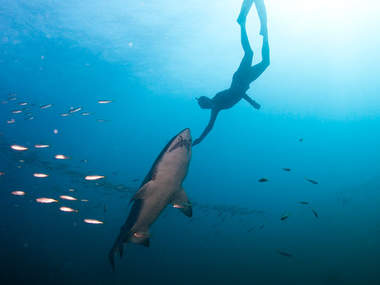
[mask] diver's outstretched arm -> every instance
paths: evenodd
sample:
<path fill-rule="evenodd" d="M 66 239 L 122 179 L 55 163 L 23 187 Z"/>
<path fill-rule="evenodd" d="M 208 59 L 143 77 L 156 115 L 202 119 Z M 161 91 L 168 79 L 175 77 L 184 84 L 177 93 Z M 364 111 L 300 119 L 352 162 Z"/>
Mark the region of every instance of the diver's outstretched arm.
<path fill-rule="evenodd" d="M 193 142 L 193 146 L 197 145 L 198 144 L 206 137 L 213 127 L 214 124 L 216 119 L 219 112 L 219 111 L 213 109 L 211 112 L 210 120 L 208 124 L 203 132 L 200 137 Z"/>
<path fill-rule="evenodd" d="M 261 107 L 261 105 L 259 104 L 251 98 L 246 94 L 243 96 L 243 100 L 244 99 L 249 103 L 256 109 L 259 110 Z"/>

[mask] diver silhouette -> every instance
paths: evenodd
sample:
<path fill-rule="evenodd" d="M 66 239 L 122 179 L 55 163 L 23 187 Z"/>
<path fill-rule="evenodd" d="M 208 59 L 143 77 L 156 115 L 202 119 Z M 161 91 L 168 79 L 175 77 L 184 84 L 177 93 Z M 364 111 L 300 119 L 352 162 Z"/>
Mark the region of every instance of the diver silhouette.
<path fill-rule="evenodd" d="M 211 99 L 205 96 L 198 98 L 197 99 L 199 106 L 203 109 L 211 109 L 211 114 L 209 122 L 200 137 L 193 142 L 193 145 L 197 145 L 206 137 L 213 127 L 216 119 L 221 110 L 228 109 L 232 107 L 242 99 L 244 99 L 256 109 L 260 109 L 261 106 L 246 94 L 252 82 L 256 80 L 266 69 L 270 64 L 270 55 L 268 39 L 267 22 L 267 15 L 264 0 L 244 0 L 237 21 L 241 29 L 241 44 L 244 51 L 244 56 L 239 67 L 233 76 L 230 88 L 222 91 L 218 93 Z M 254 1 L 260 20 L 260 24 L 261 26 L 260 33 L 263 37 L 262 54 L 262 61 L 252 67 L 253 53 L 248 38 L 246 30 L 246 18 Z"/>

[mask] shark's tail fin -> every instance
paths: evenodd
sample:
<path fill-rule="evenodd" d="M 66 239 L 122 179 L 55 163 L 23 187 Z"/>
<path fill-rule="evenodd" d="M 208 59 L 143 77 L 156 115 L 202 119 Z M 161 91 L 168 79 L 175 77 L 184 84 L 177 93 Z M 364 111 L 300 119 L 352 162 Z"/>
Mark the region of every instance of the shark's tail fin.
<path fill-rule="evenodd" d="M 120 236 L 119 236 L 115 242 L 108 255 L 109 261 L 111 265 L 113 271 L 115 271 L 115 262 L 114 258 L 116 253 L 119 252 L 120 258 L 122 258 L 123 254 L 123 242 Z"/>
<path fill-rule="evenodd" d="M 138 217 L 143 204 L 143 200 L 138 199 L 133 201 L 134 202 L 129 216 L 127 220 L 120 230 L 120 232 L 114 244 L 109 253 L 108 257 L 113 270 L 115 270 L 115 263 L 114 258 L 116 253 L 119 252 L 120 258 L 123 256 L 123 243 L 130 242 L 128 241 L 148 246 L 149 246 L 149 236 L 142 236 L 139 239 L 139 234 L 141 235 L 141 233 L 133 233 L 131 231 L 132 227 L 135 223 Z M 136 235 L 136 241 L 133 239 Z"/>
<path fill-rule="evenodd" d="M 123 238 L 121 234 L 120 234 L 118 238 L 115 242 L 112 248 L 109 253 L 108 257 L 113 271 L 115 271 L 115 256 L 119 251 L 119 255 L 121 259 L 123 257 L 124 243 L 125 242 L 129 242 L 145 246 L 145 247 L 149 247 L 150 241 L 149 237 L 149 233 L 145 232 L 137 232 L 133 234 L 129 236 L 128 236 L 126 240 L 123 240 Z"/>

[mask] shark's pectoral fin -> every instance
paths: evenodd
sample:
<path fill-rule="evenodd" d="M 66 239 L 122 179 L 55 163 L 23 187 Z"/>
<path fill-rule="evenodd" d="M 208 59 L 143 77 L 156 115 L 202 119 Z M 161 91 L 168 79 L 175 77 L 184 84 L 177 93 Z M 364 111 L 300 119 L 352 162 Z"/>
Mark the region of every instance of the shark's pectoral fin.
<path fill-rule="evenodd" d="M 188 217 L 192 217 L 192 205 L 187 196 L 183 188 L 182 188 L 174 194 L 172 198 L 172 201 L 173 207 L 178 209 L 182 212 Z"/>

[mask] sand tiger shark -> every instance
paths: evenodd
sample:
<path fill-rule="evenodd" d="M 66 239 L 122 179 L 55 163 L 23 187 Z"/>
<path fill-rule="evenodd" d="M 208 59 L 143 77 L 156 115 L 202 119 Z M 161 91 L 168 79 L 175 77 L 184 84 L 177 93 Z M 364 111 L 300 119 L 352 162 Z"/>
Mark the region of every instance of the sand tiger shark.
<path fill-rule="evenodd" d="M 118 237 L 109 253 L 109 259 L 113 269 L 115 269 L 114 257 L 117 250 L 122 258 L 123 252 L 123 244 L 129 242 L 138 244 L 149 247 L 149 228 L 169 204 L 183 212 L 188 217 L 192 217 L 192 206 L 182 186 L 183 181 L 187 174 L 191 157 L 191 151 L 192 141 L 190 129 L 187 128 L 171 139 L 159 155 L 136 193 L 131 200 L 133 204 L 128 217 L 121 229 Z"/>

